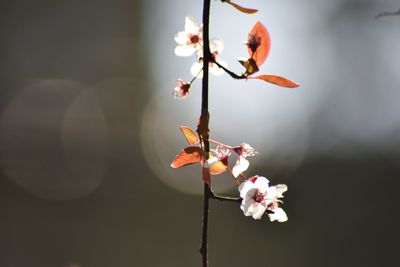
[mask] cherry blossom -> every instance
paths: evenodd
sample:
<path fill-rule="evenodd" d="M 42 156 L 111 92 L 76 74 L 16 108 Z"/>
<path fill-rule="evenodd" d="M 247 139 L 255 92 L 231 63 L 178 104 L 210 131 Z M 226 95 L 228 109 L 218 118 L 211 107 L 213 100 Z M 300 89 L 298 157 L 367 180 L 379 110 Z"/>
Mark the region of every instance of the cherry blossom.
<path fill-rule="evenodd" d="M 179 100 L 183 99 L 187 97 L 189 93 L 190 85 L 189 83 L 185 83 L 183 80 L 179 79 L 176 81 L 178 82 L 178 86 L 175 87 L 172 93 L 175 99 L 179 99 Z"/>
<path fill-rule="evenodd" d="M 227 66 L 226 62 L 223 61 L 219 59 L 219 55 L 220 55 L 224 48 L 224 46 L 222 40 L 218 39 L 211 39 L 210 42 L 210 51 L 213 58 L 216 61 L 221 65 L 225 67 Z M 193 64 L 191 68 L 191 72 L 193 76 L 201 78 L 202 77 L 203 59 L 203 52 L 204 51 L 200 50 L 197 53 L 197 61 Z M 218 76 L 223 74 L 225 71 L 217 66 L 215 63 L 211 62 L 209 64 L 209 69 L 210 73 L 211 73 Z"/>
<path fill-rule="evenodd" d="M 192 17 L 188 16 L 185 19 L 185 30 L 177 33 L 175 36 L 175 41 L 179 44 L 175 49 L 175 55 L 184 57 L 190 56 L 196 52 L 202 50 L 203 40 L 203 26 L 196 23 Z"/>
<path fill-rule="evenodd" d="M 209 167 L 211 166 L 219 161 L 221 161 L 226 167 L 228 164 L 228 160 L 231 153 L 228 149 L 221 146 L 217 146 L 215 149 L 211 149 L 210 152 L 210 156 L 208 160 L 207 159 L 205 167 Z"/>
<path fill-rule="evenodd" d="M 266 211 L 271 221 L 285 222 L 288 218 L 284 210 L 279 207 L 279 203 L 282 202 L 279 198 L 283 198 L 283 193 L 287 191 L 287 185 L 281 184 L 274 186 L 269 186 L 269 181 L 267 178 L 260 176 L 253 176 L 239 186 L 240 197 L 242 198 L 241 209 L 244 213 L 245 216 L 251 216 L 255 219 L 260 219 Z"/>
<path fill-rule="evenodd" d="M 232 174 L 236 179 L 239 175 L 239 174 L 247 170 L 249 166 L 249 162 L 246 158 L 246 157 L 251 156 L 255 156 L 258 152 L 252 147 L 249 144 L 243 143 L 240 145 L 232 148 L 237 153 L 239 157 L 235 164 L 235 165 L 232 169 Z"/>

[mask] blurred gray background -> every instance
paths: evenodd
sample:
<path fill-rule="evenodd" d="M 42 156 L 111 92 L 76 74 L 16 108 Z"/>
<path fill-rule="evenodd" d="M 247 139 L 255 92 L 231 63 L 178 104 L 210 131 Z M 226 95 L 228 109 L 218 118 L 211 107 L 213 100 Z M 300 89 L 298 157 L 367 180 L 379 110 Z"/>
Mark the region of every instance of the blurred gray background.
<path fill-rule="evenodd" d="M 195 58 L 179 58 L 174 55 L 174 34 L 183 29 L 185 16 L 190 15 L 200 22 L 202 1 L 172 0 L 168 1 L 90 0 L 82 1 L 16 0 L 2 3 L 0 12 L 0 267 L 200 266 L 201 196 L 202 187 L 198 166 L 175 170 L 169 168 L 170 161 L 185 143 L 178 128 L 181 124 L 195 128 L 200 104 L 200 82 L 196 81 L 187 100 L 177 101 L 170 96 L 178 78 L 190 79 L 190 67 Z M 375 14 L 400 9 L 400 0 L 236 1 L 241 4 L 260 9 L 256 15 L 247 16 L 222 3 L 212 1 L 211 36 L 224 39 L 225 49 L 221 56 L 235 72 L 242 71 L 235 59 L 247 53 L 243 44 L 252 25 L 259 19 L 268 27 L 272 40 L 271 54 L 261 69 L 262 73 L 281 75 L 301 83 L 301 87 L 294 90 L 280 88 L 257 81 L 234 81 L 226 76 L 211 78 L 210 106 L 212 138 L 232 145 L 248 142 L 260 151 L 246 174 L 267 176 L 273 184 L 285 183 L 289 186 L 284 205 L 290 220 L 285 224 L 270 223 L 266 217 L 259 221 L 244 217 L 237 204 L 212 202 L 210 224 L 210 266 L 396 266 L 399 233 L 398 194 L 400 167 L 400 74 L 400 16 L 374 19 Z M 229 176 L 222 175 L 214 178 L 215 191 L 233 196 L 237 194 Z"/>

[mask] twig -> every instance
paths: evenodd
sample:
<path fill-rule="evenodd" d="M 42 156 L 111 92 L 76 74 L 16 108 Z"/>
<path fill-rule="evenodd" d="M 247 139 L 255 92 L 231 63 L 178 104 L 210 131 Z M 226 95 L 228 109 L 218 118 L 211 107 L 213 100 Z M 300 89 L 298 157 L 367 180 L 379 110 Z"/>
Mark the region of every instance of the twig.
<path fill-rule="evenodd" d="M 230 197 L 222 196 L 216 194 L 212 192 L 211 198 L 219 201 L 237 202 L 240 203 L 241 201 L 241 199 L 239 198 Z"/>
<path fill-rule="evenodd" d="M 234 79 L 247 79 L 247 77 L 242 74 L 243 75 L 238 75 L 235 73 L 231 71 L 213 59 L 212 58 L 212 62 L 216 64 L 218 67 L 222 69 L 229 75 Z"/>
<path fill-rule="evenodd" d="M 209 63 L 211 58 L 212 58 L 209 46 L 209 24 L 210 10 L 211 0 L 204 0 L 203 7 L 203 43 L 204 41 L 203 50 L 203 70 L 202 89 L 202 93 L 201 114 L 208 114 L 208 89 L 209 67 Z M 202 267 L 208 267 L 208 229 L 209 207 L 209 201 L 212 195 L 211 189 L 208 184 L 204 181 L 203 209 L 202 228 L 202 237 L 201 246 L 199 250 L 202 256 Z M 208 133 L 205 139 L 204 137 L 204 151 L 207 160 L 210 151 L 208 137 Z M 204 125 L 208 131 L 208 118 L 207 120 L 207 125 Z"/>
<path fill-rule="evenodd" d="M 392 12 L 383 12 L 379 14 L 376 15 L 375 18 L 376 19 L 383 17 L 392 16 L 400 15 L 400 8 L 399 10 Z"/>

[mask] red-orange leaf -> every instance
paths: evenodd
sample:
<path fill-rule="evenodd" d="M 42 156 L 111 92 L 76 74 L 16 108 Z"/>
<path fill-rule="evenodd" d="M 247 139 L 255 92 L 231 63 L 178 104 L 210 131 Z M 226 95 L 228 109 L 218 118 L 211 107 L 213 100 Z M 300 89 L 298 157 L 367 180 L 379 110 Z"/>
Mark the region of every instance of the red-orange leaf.
<path fill-rule="evenodd" d="M 259 75 L 255 77 L 255 78 L 266 81 L 267 82 L 283 87 L 291 88 L 295 88 L 299 86 L 299 84 L 297 83 L 280 76 L 272 75 Z"/>
<path fill-rule="evenodd" d="M 249 33 L 248 36 L 248 43 L 247 41 L 248 50 L 250 57 L 254 59 L 257 64 L 257 66 L 259 66 L 264 63 L 269 54 L 271 43 L 270 36 L 268 31 L 264 25 L 260 22 L 257 22 Z"/>
<path fill-rule="evenodd" d="M 192 146 L 184 149 L 179 153 L 171 164 L 172 169 L 173 168 L 178 168 L 183 167 L 187 165 L 197 163 L 201 161 L 202 160 L 203 152 L 201 148 Z"/>
<path fill-rule="evenodd" d="M 210 169 L 209 169 L 211 174 L 213 175 L 217 175 L 222 173 L 226 171 L 227 167 L 227 166 L 220 161 L 217 161 L 217 162 L 211 165 Z"/>
<path fill-rule="evenodd" d="M 187 141 L 190 145 L 193 145 L 199 143 L 199 139 L 196 133 L 190 128 L 186 126 L 181 126 L 180 129 L 184 135 Z"/>
<path fill-rule="evenodd" d="M 258 10 L 256 9 L 246 8 L 239 5 L 233 2 L 229 1 L 226 2 L 231 5 L 238 10 L 244 13 L 249 14 L 253 14 L 257 12 Z"/>

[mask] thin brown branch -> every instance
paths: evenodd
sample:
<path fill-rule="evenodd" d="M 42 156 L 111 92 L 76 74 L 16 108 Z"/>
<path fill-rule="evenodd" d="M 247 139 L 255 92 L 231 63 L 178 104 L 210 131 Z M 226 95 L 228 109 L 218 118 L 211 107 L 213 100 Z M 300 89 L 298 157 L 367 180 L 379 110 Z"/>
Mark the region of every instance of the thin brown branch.
<path fill-rule="evenodd" d="M 210 10 L 211 0 L 204 0 L 203 7 L 203 69 L 202 92 L 201 115 L 202 118 L 205 114 L 208 117 L 208 93 L 209 71 L 209 63 L 212 58 L 209 45 L 209 26 Z M 209 201 L 212 195 L 210 187 L 205 181 L 204 183 L 203 207 L 202 228 L 202 235 L 201 246 L 199 250 L 202 256 L 202 267 L 208 267 L 208 231 L 209 209 Z M 206 129 L 202 129 L 202 134 L 205 134 L 207 136 L 200 136 L 204 142 L 204 152 L 207 160 L 209 153 L 210 149 L 209 145 L 208 126 L 208 118 L 206 120 L 206 125 L 201 125 Z M 203 170 L 201 175 L 204 175 Z"/>
<path fill-rule="evenodd" d="M 243 75 L 238 75 L 235 73 L 231 71 L 213 59 L 212 58 L 212 62 L 216 64 L 218 67 L 222 69 L 229 75 L 234 79 L 247 79 L 247 77 L 242 74 Z"/>
<path fill-rule="evenodd" d="M 400 15 L 400 8 L 399 10 L 392 12 L 384 12 L 380 13 L 375 16 L 376 19 L 383 17 L 394 16 Z"/>
<path fill-rule="evenodd" d="M 212 192 L 211 198 L 215 200 L 221 201 L 234 202 L 240 203 L 241 201 L 241 199 L 239 198 L 229 197 L 225 196 L 221 196 L 216 194 Z"/>

